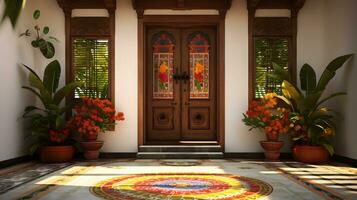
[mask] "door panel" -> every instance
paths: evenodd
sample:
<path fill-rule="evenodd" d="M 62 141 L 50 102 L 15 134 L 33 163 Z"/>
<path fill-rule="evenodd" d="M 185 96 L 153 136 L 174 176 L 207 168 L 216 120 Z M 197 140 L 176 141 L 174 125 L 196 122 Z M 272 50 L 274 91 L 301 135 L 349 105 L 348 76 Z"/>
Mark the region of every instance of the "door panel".
<path fill-rule="evenodd" d="M 182 84 L 182 97 L 183 101 L 182 115 L 187 117 L 182 117 L 182 132 L 181 136 L 183 140 L 214 140 L 217 138 L 216 134 L 216 38 L 215 30 L 208 28 L 191 28 L 189 29 L 184 29 L 182 32 L 182 68 L 183 73 L 189 73 L 189 81 L 184 81 Z"/>
<path fill-rule="evenodd" d="M 147 127 L 148 131 L 147 138 L 149 140 L 180 140 L 180 87 L 179 83 L 173 80 L 173 75 L 179 69 L 175 66 L 180 66 L 180 60 L 179 55 L 180 47 L 180 43 L 177 43 L 179 37 L 178 30 L 174 29 L 168 29 L 161 28 L 157 29 L 152 29 L 148 30 L 147 39 L 147 80 L 147 111 L 146 115 L 147 119 Z"/>
<path fill-rule="evenodd" d="M 205 27 L 183 28 L 172 28 L 158 27 L 147 30 L 146 79 L 147 108 L 146 119 L 147 141 L 172 141 L 189 140 L 212 141 L 217 139 L 216 122 L 216 60 L 216 29 Z"/>

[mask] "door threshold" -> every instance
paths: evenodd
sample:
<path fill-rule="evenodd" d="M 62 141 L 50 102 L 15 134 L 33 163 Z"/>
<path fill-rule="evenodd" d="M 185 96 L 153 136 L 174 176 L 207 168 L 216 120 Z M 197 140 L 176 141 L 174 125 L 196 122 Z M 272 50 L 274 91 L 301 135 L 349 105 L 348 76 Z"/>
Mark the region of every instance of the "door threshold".
<path fill-rule="evenodd" d="M 149 141 L 144 144 L 146 145 L 218 145 L 220 144 L 216 141 Z"/>

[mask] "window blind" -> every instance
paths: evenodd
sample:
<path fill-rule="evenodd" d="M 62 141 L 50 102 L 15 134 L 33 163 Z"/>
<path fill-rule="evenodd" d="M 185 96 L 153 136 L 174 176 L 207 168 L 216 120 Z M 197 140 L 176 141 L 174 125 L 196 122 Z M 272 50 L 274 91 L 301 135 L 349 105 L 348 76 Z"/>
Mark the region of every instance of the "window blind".
<path fill-rule="evenodd" d="M 72 59 L 73 66 L 72 70 L 73 70 L 75 81 L 82 82 L 82 87 L 76 89 L 74 97 L 79 98 L 86 96 L 93 98 L 108 98 L 109 80 L 109 58 L 108 60 L 109 52 L 109 43 L 107 39 L 75 39 L 73 42 L 73 61 Z"/>
<path fill-rule="evenodd" d="M 274 80 L 267 75 L 273 72 L 272 62 L 284 67 L 288 71 L 289 55 L 289 45 L 288 39 L 284 38 L 257 38 L 254 45 L 255 47 L 255 93 L 254 98 L 263 98 L 265 94 L 270 92 L 274 92 L 280 95 L 282 94 L 281 83 Z"/>

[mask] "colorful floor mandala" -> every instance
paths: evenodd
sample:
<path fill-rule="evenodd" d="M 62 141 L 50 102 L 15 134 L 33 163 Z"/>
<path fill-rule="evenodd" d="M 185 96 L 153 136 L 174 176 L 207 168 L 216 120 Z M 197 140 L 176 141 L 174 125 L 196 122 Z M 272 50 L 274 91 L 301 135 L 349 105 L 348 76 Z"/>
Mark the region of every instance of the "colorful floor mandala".
<path fill-rule="evenodd" d="M 172 199 L 177 199 L 184 200 L 191 199 L 201 200 L 205 199 L 230 200 L 236 199 L 243 200 L 255 200 L 269 195 L 273 189 L 270 185 L 262 181 L 256 179 L 245 177 L 226 174 L 142 174 L 140 175 L 134 175 L 122 176 L 102 181 L 98 183 L 90 189 L 92 193 L 101 198 L 111 200 L 115 199 L 126 200 L 149 200 Z"/>

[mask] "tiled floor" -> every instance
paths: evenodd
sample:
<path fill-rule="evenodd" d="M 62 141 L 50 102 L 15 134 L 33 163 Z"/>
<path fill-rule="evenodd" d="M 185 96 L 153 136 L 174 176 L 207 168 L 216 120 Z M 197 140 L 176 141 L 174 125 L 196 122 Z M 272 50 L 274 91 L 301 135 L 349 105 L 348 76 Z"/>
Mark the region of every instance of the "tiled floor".
<path fill-rule="evenodd" d="M 27 163 L 6 169 L 0 170 L 0 200 L 17 199 L 49 199 L 53 200 L 76 199 L 122 199 L 141 200 L 178 199 L 182 200 L 189 199 L 245 199 L 288 200 L 311 199 L 315 200 L 322 199 L 357 199 L 357 169 L 335 163 L 321 166 L 307 165 L 295 162 L 270 162 L 239 160 L 225 160 L 101 160 L 97 162 L 80 162 L 52 165 L 47 165 L 35 163 Z"/>

